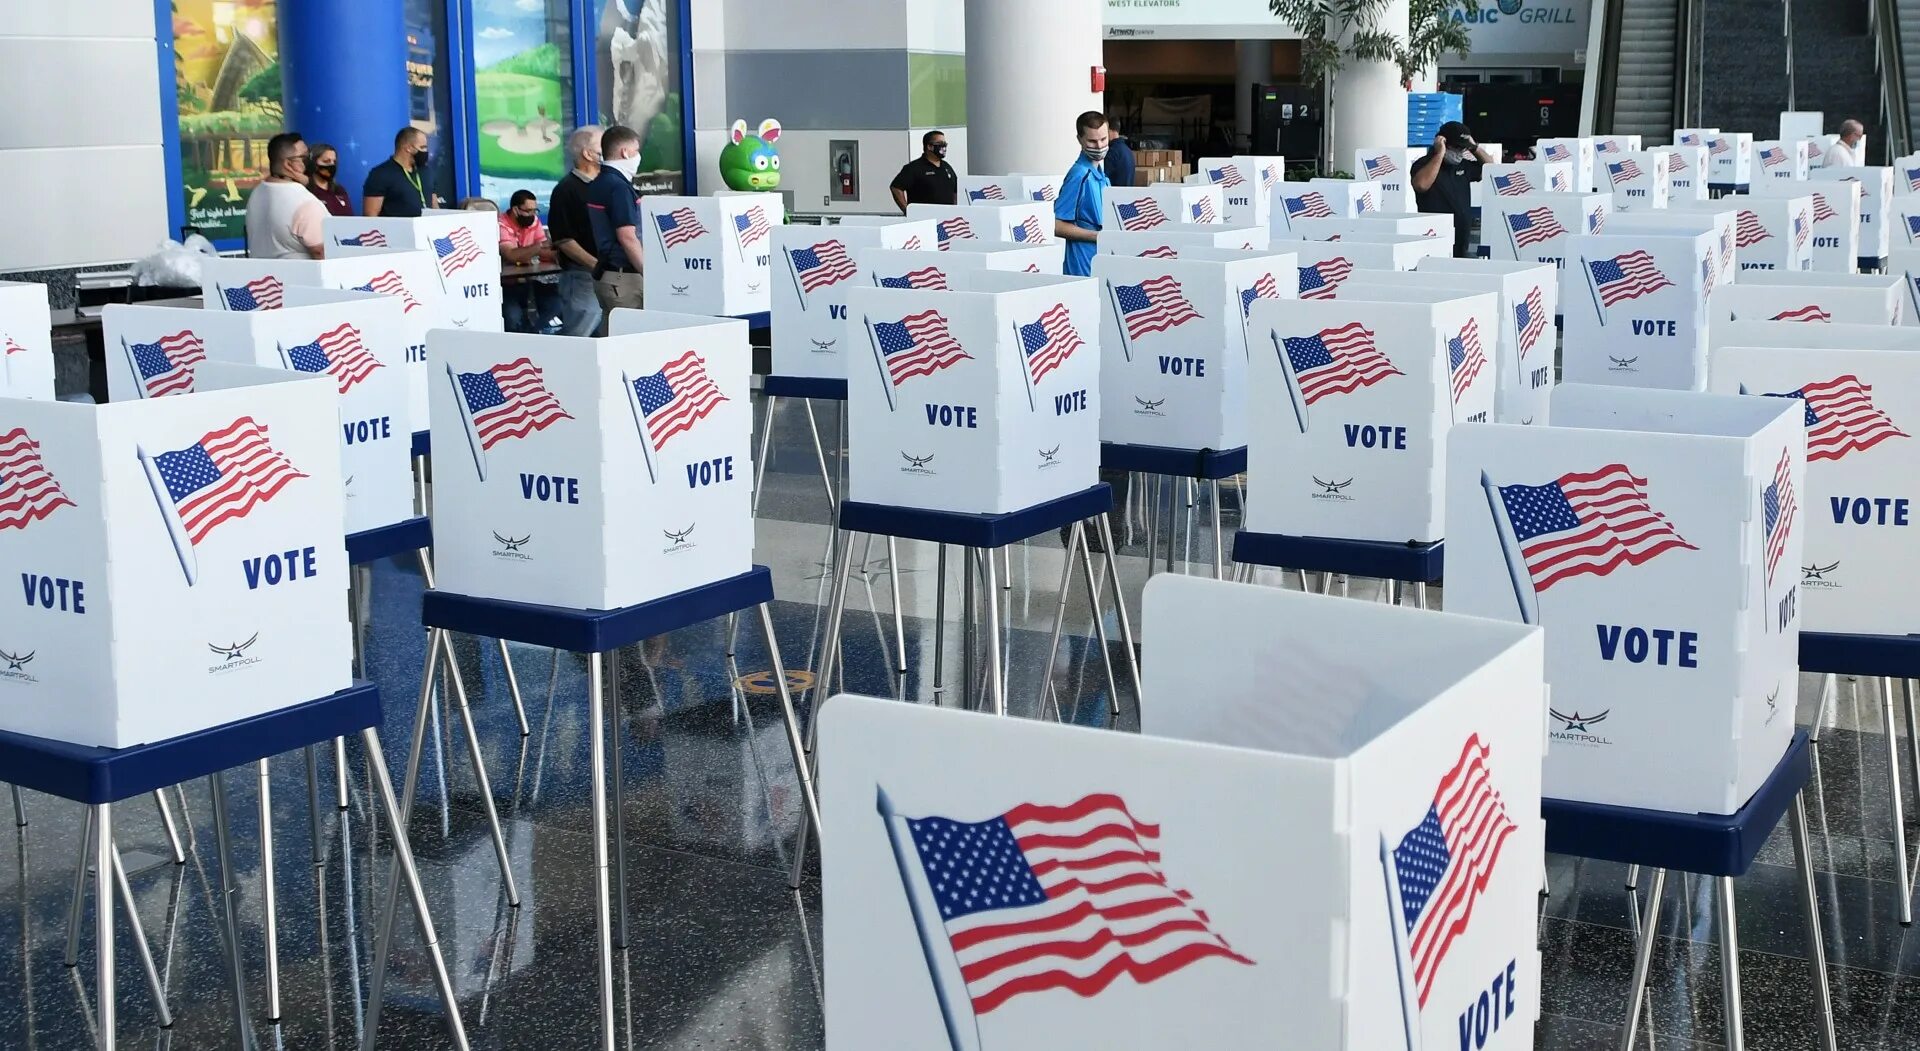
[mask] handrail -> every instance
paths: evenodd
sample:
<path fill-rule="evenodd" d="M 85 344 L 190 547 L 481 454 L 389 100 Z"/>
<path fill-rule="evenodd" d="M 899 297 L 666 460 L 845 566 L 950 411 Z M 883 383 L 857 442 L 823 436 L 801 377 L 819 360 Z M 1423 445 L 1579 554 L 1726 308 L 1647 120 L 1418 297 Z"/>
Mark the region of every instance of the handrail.
<path fill-rule="evenodd" d="M 1674 73 L 1672 96 L 1672 128 L 1696 126 L 1700 123 L 1697 108 L 1693 119 L 1688 120 L 1688 102 L 1696 82 L 1694 58 L 1695 50 L 1693 42 L 1699 23 L 1697 5 L 1700 0 L 1675 0 L 1676 6 Z"/>
<path fill-rule="evenodd" d="M 1794 42 L 1792 12 L 1792 0 L 1783 0 L 1783 27 L 1785 43 L 1785 67 L 1787 86 L 1786 101 L 1786 110 L 1791 111 L 1797 110 L 1795 82 Z"/>
<path fill-rule="evenodd" d="M 1590 69 L 1598 74 L 1584 78 L 1578 135 L 1589 136 L 1602 131 L 1612 133 L 1620 53 L 1622 48 L 1620 27 L 1622 0 L 1593 0 L 1594 9 L 1590 16 L 1587 56 Z"/>
<path fill-rule="evenodd" d="M 1869 0 L 1869 17 L 1875 44 L 1875 65 L 1881 84 L 1881 121 L 1889 160 L 1907 154 L 1911 149 L 1912 135 L 1907 96 L 1907 85 L 1899 31 L 1899 17 L 1896 0 Z"/>

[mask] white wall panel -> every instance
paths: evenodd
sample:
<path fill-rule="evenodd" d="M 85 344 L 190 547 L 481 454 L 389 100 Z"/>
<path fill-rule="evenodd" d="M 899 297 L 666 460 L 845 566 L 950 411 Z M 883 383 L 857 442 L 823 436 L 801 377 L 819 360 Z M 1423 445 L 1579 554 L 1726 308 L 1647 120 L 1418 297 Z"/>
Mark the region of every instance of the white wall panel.
<path fill-rule="evenodd" d="M 167 238 L 167 187 L 161 146 L 42 150 L 0 150 L 0 187 L 7 187 L 32 205 L 16 209 L 7 237 L 0 239 L 0 272 L 46 269 L 131 260 L 150 254 L 161 239 Z"/>
<path fill-rule="evenodd" d="M 0 0 L 0 37 L 34 36 L 143 38 L 150 42 L 155 38 L 154 0 Z M 75 78 L 74 84 L 85 83 Z"/>
<path fill-rule="evenodd" d="M 905 46 L 910 50 L 922 52 L 965 53 L 965 28 L 964 3 L 957 3 L 950 0 L 905 0 L 909 27 Z"/>
<path fill-rule="evenodd" d="M 0 107 L 8 116 L 0 122 L 0 150 L 84 146 L 152 145 L 161 140 L 156 49 L 151 39 L 27 39 L 0 36 Z"/>
<path fill-rule="evenodd" d="M 900 0 L 726 0 L 724 48 L 735 51 L 854 50 L 901 49 L 907 46 L 908 6 Z M 960 0 L 943 0 L 957 8 Z M 719 46 L 697 41 L 696 46 Z"/>
<path fill-rule="evenodd" d="M 696 129 L 711 129 L 729 127 L 732 119 L 728 113 L 726 85 L 726 70 L 729 57 L 725 51 L 697 51 L 693 52 L 694 98 L 694 125 Z"/>

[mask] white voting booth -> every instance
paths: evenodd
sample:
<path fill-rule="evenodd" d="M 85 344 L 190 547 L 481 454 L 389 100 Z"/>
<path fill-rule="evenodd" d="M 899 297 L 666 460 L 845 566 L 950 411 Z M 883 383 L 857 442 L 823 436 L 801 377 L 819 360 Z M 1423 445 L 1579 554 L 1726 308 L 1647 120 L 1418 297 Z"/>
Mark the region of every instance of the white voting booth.
<path fill-rule="evenodd" d="M 1316 179 L 1306 182 L 1288 182 L 1277 185 L 1272 192 L 1272 205 L 1269 215 L 1269 228 L 1273 238 L 1308 237 L 1297 225 L 1303 221 L 1349 219 L 1361 216 L 1381 214 L 1379 187 L 1367 182 Z"/>
<path fill-rule="evenodd" d="M 48 285 L 36 282 L 0 282 L 0 397 L 51 400 L 55 397 L 54 368 L 51 339 L 51 316 Z"/>
<path fill-rule="evenodd" d="M 229 362 L 319 376 L 337 393 L 337 458 L 342 471 L 346 532 L 355 533 L 412 518 L 414 497 L 401 308 L 395 297 L 289 285 L 282 309 L 247 312 L 209 310 L 199 298 L 108 305 L 102 315 L 109 397 L 115 402 L 182 396 L 200 390 L 199 375 L 208 362 Z"/>
<path fill-rule="evenodd" d="M 1809 173 L 1809 180 L 1818 182 L 1831 181 L 1858 182 L 1862 188 L 1860 224 L 1860 252 L 1863 259 L 1883 259 L 1894 245 L 1892 206 L 1894 195 L 1894 172 L 1893 168 L 1868 166 L 1852 168 L 1821 168 Z"/>
<path fill-rule="evenodd" d="M 1733 280 L 1737 273 L 1737 257 L 1735 211 L 1731 209 L 1719 211 L 1694 210 L 1675 200 L 1666 210 L 1647 210 L 1617 213 L 1609 219 L 1608 232 L 1612 234 L 1641 234 L 1690 236 L 1702 232 L 1710 234 L 1713 250 L 1702 282 L 1709 291 L 1721 282 Z"/>
<path fill-rule="evenodd" d="M 1896 158 L 1893 163 L 1893 182 L 1895 197 L 1901 197 L 1920 193 L 1920 152 Z"/>
<path fill-rule="evenodd" d="M 1592 138 L 1542 138 L 1536 141 L 1534 153 L 1537 161 L 1570 164 L 1573 193 L 1590 193 L 1595 191 L 1594 144 Z"/>
<path fill-rule="evenodd" d="M 1416 210 L 1411 178 L 1414 165 L 1426 157 L 1428 150 L 1423 147 L 1379 147 L 1355 149 L 1352 170 L 1359 178 L 1378 184 L 1380 191 L 1380 209 L 1389 213 L 1410 213 Z"/>
<path fill-rule="evenodd" d="M 326 217 L 323 227 L 327 256 L 345 257 L 396 249 L 425 251 L 432 255 L 436 277 L 457 327 L 496 332 L 504 330 L 502 270 L 497 214 L 489 211 L 433 209 L 416 218 Z"/>
<path fill-rule="evenodd" d="M 1906 312 L 1906 281 L 1901 274 L 1843 274 L 1748 271 L 1738 281 L 1720 286 L 1710 299 L 1714 320 L 1731 319 L 1900 325 Z"/>
<path fill-rule="evenodd" d="M 855 257 L 862 273 L 856 285 L 900 289 L 922 289 L 939 290 L 958 286 L 954 275 L 965 271 L 986 270 L 1058 274 L 1062 253 L 1056 248 L 1036 249 L 971 241 L 951 242 L 951 251 L 862 248 Z M 847 315 L 842 315 L 840 340 L 847 340 L 846 324 Z M 856 341 L 841 347 L 852 346 L 852 353 L 863 353 Z"/>
<path fill-rule="evenodd" d="M 1164 183 L 1146 187 L 1109 187 L 1103 195 L 1102 230 L 1146 231 L 1167 223 L 1216 223 L 1224 221 L 1223 193 L 1218 186 L 1207 184 Z"/>
<path fill-rule="evenodd" d="M 20 572 L 25 601 L 0 611 L 9 657 L 0 678 L 0 729 L 89 746 L 119 748 L 171 738 L 328 695 L 351 684 L 337 395 L 330 383 L 277 370 L 208 362 L 199 368 L 193 395 L 99 405 L 10 399 L 4 444 L 10 498 L 0 516 L 0 554 Z"/>
<path fill-rule="evenodd" d="M 1731 213 L 1738 271 L 1765 270 L 1811 271 L 1813 199 L 1810 195 L 1777 198 L 1742 194 L 1705 202 L 1672 201 L 1668 210 L 1674 212 Z"/>
<path fill-rule="evenodd" d="M 1495 404 L 1492 420 L 1521 424 L 1548 423 L 1547 396 L 1554 380 L 1555 312 L 1558 296 L 1557 273 L 1543 264 L 1499 269 L 1490 261 L 1448 259 L 1443 262 L 1467 264 L 1453 267 L 1431 265 L 1442 260 L 1424 260 L 1412 273 L 1387 275 L 1374 271 L 1359 271 L 1342 290 L 1345 295 L 1362 299 L 1394 286 L 1430 289 L 1451 289 L 1466 293 L 1493 293 L 1498 296 L 1497 338 L 1494 342 Z"/>
<path fill-rule="evenodd" d="M 1269 253 L 1294 255 L 1296 260 L 1296 295 L 1302 299 L 1332 298 L 1342 283 L 1359 269 L 1410 271 L 1423 260 L 1431 257 L 1417 244 L 1350 241 L 1296 241 L 1276 240 L 1270 243 Z"/>
<path fill-rule="evenodd" d="M 1531 1049 L 1539 995 L 1536 929 L 1545 831 L 1538 817 L 1543 697 L 1540 633 L 1511 625 L 1166 574 L 1146 586 L 1142 670 L 1169 703 L 1146 707 L 1137 736 L 840 695 L 822 707 L 823 821 L 835 846 L 822 857 L 827 1047 L 1051 1051 L 1063 1048 L 1432 1048 Z M 995 947 L 981 932 L 1092 907 L 1041 955 Z M 1101 834 L 1068 855 L 1102 860 L 1110 881 L 1163 888 L 1159 898 L 1078 882 L 1049 838 L 1092 828 Z M 969 908 L 963 887 L 1010 884 L 1018 900 Z"/>
<path fill-rule="evenodd" d="M 1813 224 L 1810 256 L 1811 270 L 1836 274 L 1856 273 L 1861 252 L 1861 216 L 1862 184 L 1857 182 L 1761 180 L 1753 184 L 1748 194 L 1754 197 L 1811 197 Z"/>
<path fill-rule="evenodd" d="M 1059 178 L 1051 176 L 1009 174 L 996 176 L 976 175 L 960 175 L 958 187 L 964 203 L 990 205 L 1001 202 L 1036 202 L 1049 204 L 1057 199 Z"/>
<path fill-rule="evenodd" d="M 1261 255 L 1215 249 L 1190 249 L 1177 260 L 1109 254 L 1095 255 L 1092 271 L 1101 291 L 1101 441 L 1191 450 L 1240 448 L 1247 444 L 1248 316 L 1258 300 L 1294 297 L 1296 260 L 1291 254 Z"/>
<path fill-rule="evenodd" d="M 1233 249 L 1245 251 L 1266 251 L 1271 240 L 1267 226 L 1249 227 L 1212 224 L 1164 224 L 1151 230 L 1136 232 L 1108 229 L 1100 232 L 1096 245 L 1096 253 L 1173 258 L 1186 247 Z"/>
<path fill-rule="evenodd" d="M 202 260 L 202 298 L 208 308 L 240 312 L 281 309 L 286 303 L 288 287 L 300 286 L 375 293 L 393 297 L 401 303 L 401 327 L 406 346 L 404 361 L 408 390 L 406 417 L 409 433 L 428 430 L 426 343 L 429 329 L 459 328 L 451 300 L 441 289 L 432 253 L 414 250 L 374 249 L 366 253 L 318 260 L 284 260 L 214 257 Z"/>
<path fill-rule="evenodd" d="M 1708 180 L 1710 187 L 1728 187 L 1744 190 L 1754 178 L 1754 161 L 1753 138 L 1750 133 L 1717 132 L 1703 137 L 1708 156 Z"/>
<path fill-rule="evenodd" d="M 990 243 L 1015 245 L 1028 248 L 1054 246 L 1058 255 L 1058 242 L 1053 238 L 1054 218 L 1051 204 L 1016 202 L 1004 204 L 986 204 L 953 206 L 909 204 L 907 219 L 934 222 L 937 247 L 947 248 L 969 240 Z"/>
<path fill-rule="evenodd" d="M 1655 209 L 1667 207 L 1671 191 L 1671 175 L 1664 156 L 1653 153 L 1635 151 L 1602 156 L 1597 163 L 1599 176 L 1603 176 L 1616 210 Z"/>
<path fill-rule="evenodd" d="M 1546 627 L 1546 673 L 1552 702 L 1543 790 L 1548 797 L 1686 813 L 1733 814 L 1774 769 L 1793 737 L 1799 625 L 1795 598 L 1805 526 L 1805 445 L 1798 408 L 1779 400 L 1567 384 L 1554 391 L 1552 426 L 1519 432 L 1499 424 L 1454 434 L 1447 459 L 1447 609 Z"/>
<path fill-rule="evenodd" d="M 1675 145 L 1648 150 L 1669 173 L 1670 200 L 1676 198 L 1707 200 L 1707 150 L 1702 146 Z"/>
<path fill-rule="evenodd" d="M 1294 219 L 1290 224 L 1293 238 L 1307 240 L 1359 239 L 1380 235 L 1393 235 L 1443 239 L 1445 254 L 1451 255 L 1454 230 L 1452 216 L 1430 213 L 1397 214 L 1385 213 L 1369 213 L 1362 216 Z"/>
<path fill-rule="evenodd" d="M 1797 575 L 1805 627 L 1813 631 L 1897 635 L 1920 633 L 1920 611 L 1910 599 L 1915 557 L 1912 508 L 1920 496 L 1920 449 L 1913 438 L 1920 415 L 1920 355 L 1909 349 L 1874 348 L 1858 336 L 1867 325 L 1826 325 L 1787 346 L 1744 345 L 1742 340 L 1713 349 L 1713 391 L 1763 396 L 1803 407 L 1807 456 L 1804 498 L 1808 516 L 1802 561 L 1782 568 Z M 1911 330 L 1891 330 L 1904 333 L 1910 346 L 1915 340 Z"/>
<path fill-rule="evenodd" d="M 1560 263 L 1567 256 L 1567 239 L 1604 228 L 1613 210 L 1610 194 L 1577 193 L 1563 194 L 1548 193 L 1487 198 L 1484 204 L 1480 242 L 1494 260 Z"/>
<path fill-rule="evenodd" d="M 1273 187 L 1279 184 L 1283 177 L 1285 162 L 1284 157 L 1238 155 L 1233 157 L 1199 158 L 1191 180 L 1216 186 L 1222 193 L 1221 221 L 1231 225 L 1267 227 Z"/>
<path fill-rule="evenodd" d="M 1481 181 L 1474 186 L 1484 194 L 1504 197 L 1528 194 L 1573 192 L 1573 165 L 1568 162 L 1531 161 L 1484 165 Z M 1485 208 L 1484 197 L 1478 203 Z"/>
<path fill-rule="evenodd" d="M 1890 251 L 1885 261 L 1885 273 L 1902 278 L 1907 296 L 1907 307 L 1902 311 L 1903 325 L 1920 326 L 1920 246 L 1905 247 L 1896 247 Z"/>
<path fill-rule="evenodd" d="M 1768 181 L 1805 181 L 1808 177 L 1807 158 L 1796 142 L 1777 140 L 1758 140 L 1753 143 L 1753 184 Z"/>
<path fill-rule="evenodd" d="M 1561 275 L 1560 301 L 1563 323 L 1561 357 L 1563 382 L 1691 390 L 1704 389 L 1706 378 L 1708 272 L 1714 239 L 1706 233 L 1653 236 L 1635 232 L 1576 238 L 1569 243 L 1568 265 Z"/>
<path fill-rule="evenodd" d="M 1101 364 L 1099 284 L 1085 279 L 971 268 L 950 273 L 946 289 L 859 287 L 849 290 L 848 400 L 851 444 L 847 498 L 861 502 L 964 513 L 1009 513 L 1093 487 L 1098 481 Z"/>
<path fill-rule="evenodd" d="M 601 339 L 438 331 L 430 339 L 435 460 L 434 541 L 437 586 L 452 593 L 580 609 L 614 609 L 646 602 L 749 571 L 752 551 L 749 354 L 744 320 L 620 309 L 609 317 L 610 335 Z"/>
<path fill-rule="evenodd" d="M 1411 288 L 1388 290 L 1375 286 L 1330 300 L 1261 300 L 1254 304 L 1250 320 L 1250 403 L 1266 407 L 1250 415 L 1247 529 L 1265 533 L 1396 542 L 1429 542 L 1443 539 L 1439 473 L 1454 424 L 1489 420 L 1494 404 L 1498 300 L 1494 294 Z"/>
<path fill-rule="evenodd" d="M 901 249 L 931 248 L 936 242 L 932 220 L 909 220 L 882 225 L 833 226 L 785 225 L 774 230 L 772 240 L 775 254 L 771 309 L 771 374 L 786 377 L 845 378 L 846 290 L 860 280 L 860 255 L 870 248 Z"/>
<path fill-rule="evenodd" d="M 646 195 L 640 198 L 639 235 L 647 258 L 643 273 L 645 301 L 654 309 L 715 316 L 737 316 L 770 311 L 771 232 L 785 223 L 784 199 L 778 193 L 742 193 L 708 197 Z"/>
<path fill-rule="evenodd" d="M 1594 145 L 1596 159 L 1607 156 L 1643 150 L 1642 136 L 1632 134 L 1590 135 Z"/>

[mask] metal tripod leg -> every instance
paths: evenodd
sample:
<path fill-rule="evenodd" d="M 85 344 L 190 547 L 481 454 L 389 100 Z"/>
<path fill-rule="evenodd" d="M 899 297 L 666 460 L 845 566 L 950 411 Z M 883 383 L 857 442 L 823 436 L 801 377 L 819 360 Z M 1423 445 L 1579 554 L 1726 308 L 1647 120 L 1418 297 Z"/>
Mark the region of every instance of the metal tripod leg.
<path fill-rule="evenodd" d="M 838 503 L 835 496 L 835 489 L 825 455 L 811 399 L 804 399 L 803 404 L 816 455 L 831 518 L 837 520 Z"/>
<path fill-rule="evenodd" d="M 207 777 L 214 819 L 220 875 L 221 919 L 228 958 L 237 1028 L 241 1035 L 242 1047 L 251 1051 L 257 1044 L 247 999 L 242 948 L 235 905 L 234 866 L 231 848 L 231 836 L 222 774 L 217 772 Z"/>
<path fill-rule="evenodd" d="M 775 409 L 778 398 L 772 394 L 764 395 L 765 402 L 759 451 L 755 466 L 754 488 L 750 513 L 750 517 L 757 518 L 760 501 L 764 491 L 764 478 L 768 465 Z"/>
<path fill-rule="evenodd" d="M 624 809 L 624 743 L 623 708 L 620 685 L 619 653 L 616 649 L 608 654 L 609 715 L 606 729 L 612 740 L 613 777 L 609 794 L 613 823 L 613 841 L 615 853 L 614 892 L 618 915 L 617 937 L 614 947 L 625 950 L 629 945 L 629 914 L 626 863 Z"/>
<path fill-rule="evenodd" d="M 1002 663 L 999 605 L 999 568 L 996 561 L 996 551 L 982 548 L 979 552 L 985 567 L 985 589 L 983 596 L 987 619 L 989 691 L 996 715 L 1005 716 L 1007 712 L 1006 687 Z"/>
<path fill-rule="evenodd" d="M 1214 579 L 1226 579 L 1224 536 L 1222 523 L 1221 492 L 1218 480 L 1211 480 L 1210 484 L 1211 518 L 1214 546 Z"/>
<path fill-rule="evenodd" d="M 112 834 L 112 804 L 100 804 L 90 808 L 95 815 L 91 848 L 95 868 L 94 891 L 96 914 L 96 953 L 97 1033 L 102 1048 L 111 1051 L 116 1041 L 115 1011 L 117 1003 L 112 876 L 115 867 Z"/>
<path fill-rule="evenodd" d="M 1886 741 L 1892 829 L 1894 836 L 1896 880 L 1899 892 L 1899 922 L 1904 927 L 1912 924 L 1912 884 L 1910 874 L 1908 848 L 1904 818 L 1903 789 L 1891 678 L 1882 677 L 1879 681 L 1882 696 L 1883 726 Z"/>
<path fill-rule="evenodd" d="M 162 1029 L 170 1028 L 173 1020 L 160 976 L 149 946 L 119 851 L 111 847 L 113 876 L 121 903 L 128 915 L 129 926 Z"/>
<path fill-rule="evenodd" d="M 507 643 L 503 638 L 496 641 L 503 664 L 504 671 L 519 726 L 520 737 L 530 736 L 530 727 L 527 718 L 520 687 Z"/>
<path fill-rule="evenodd" d="M 1041 694 L 1038 702 L 1042 711 L 1048 698 L 1054 694 L 1053 678 L 1059 649 L 1063 635 L 1076 550 L 1080 547 L 1085 522 L 1075 522 L 1070 530 L 1063 560 L 1063 569 L 1058 590 L 1058 601 L 1055 621 L 1043 676 L 1041 680 Z M 1055 711 L 1057 721 L 1063 717 L 1056 700 Z"/>
<path fill-rule="evenodd" d="M 896 646 L 895 671 L 904 678 L 908 671 L 900 581 L 896 538 L 888 536 L 886 540 L 890 589 Z"/>
<path fill-rule="evenodd" d="M 1723 876 L 1717 878 L 1717 922 L 1722 970 L 1723 1015 L 1726 1029 L 1725 1042 L 1728 1051 L 1744 1051 L 1744 1029 L 1738 959 L 1738 942 L 1733 879 Z"/>
<path fill-rule="evenodd" d="M 606 731 L 604 692 L 604 653 L 591 653 L 588 658 L 588 671 L 591 784 L 590 789 L 592 816 L 596 898 L 597 967 L 602 1051 L 615 1051 L 616 1038 L 613 1013 L 612 925 L 610 911 L 608 820 L 608 791 L 606 771 Z"/>
<path fill-rule="evenodd" d="M 1108 572 L 1115 583 L 1115 605 L 1136 700 L 1144 704 L 1135 640 L 1125 600 L 1124 590 L 1121 586 L 1112 534 L 1107 515 L 1103 513 L 1095 516 L 1099 531 L 1105 550 L 1104 554 Z"/>
<path fill-rule="evenodd" d="M 817 793 L 807 760 L 806 751 L 800 732 L 798 718 L 775 633 L 769 605 L 763 602 L 757 607 L 761 624 L 781 702 L 789 745 L 792 752 L 808 822 L 812 823 L 816 837 L 820 834 L 820 815 Z M 816 705 L 814 715 L 817 726 L 819 710 Z"/>
<path fill-rule="evenodd" d="M 1795 795 L 1789 816 L 1791 834 L 1800 886 L 1807 915 L 1806 934 L 1810 965 L 1813 971 L 1815 997 L 1821 1025 L 1821 1051 L 1837 1051 L 1836 1027 L 1826 963 L 1822 926 L 1809 841 L 1804 790 Z"/>
<path fill-rule="evenodd" d="M 1109 690 L 1109 714 L 1116 717 L 1120 711 L 1118 686 L 1110 655 L 1110 643 L 1106 631 L 1100 597 L 1102 590 L 1096 580 L 1089 545 L 1083 528 L 1080 535 L 1079 551 L 1084 580 L 1087 588 L 1096 639 Z M 1115 600 L 1117 605 L 1124 603 L 1124 595 L 1115 577 Z"/>
<path fill-rule="evenodd" d="M 257 762 L 261 860 L 260 875 L 263 895 L 268 1005 L 268 1022 L 277 1025 L 281 1019 L 277 903 L 269 760 L 262 759 Z"/>
<path fill-rule="evenodd" d="M 1654 872 L 1647 905 L 1640 919 L 1640 932 L 1635 955 L 1625 1023 L 1622 1028 L 1620 1051 L 1632 1051 L 1638 1029 L 1657 932 L 1667 870 L 1659 869 Z"/>
<path fill-rule="evenodd" d="M 944 643 L 947 582 L 947 544 L 938 544 L 936 576 L 936 606 L 934 622 L 933 690 L 935 704 L 940 706 L 945 688 L 944 675 Z"/>
<path fill-rule="evenodd" d="M 171 806 L 166 797 L 164 789 L 154 790 L 153 797 L 167 838 L 172 851 L 174 864 L 184 864 L 186 860 L 186 851 Z"/>

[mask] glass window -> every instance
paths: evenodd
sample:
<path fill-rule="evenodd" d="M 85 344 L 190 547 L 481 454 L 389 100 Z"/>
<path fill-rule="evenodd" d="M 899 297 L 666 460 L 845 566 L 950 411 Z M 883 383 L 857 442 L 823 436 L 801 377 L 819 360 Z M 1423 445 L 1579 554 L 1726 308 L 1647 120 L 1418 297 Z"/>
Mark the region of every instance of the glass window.
<path fill-rule="evenodd" d="M 679 4 L 673 0 L 600 0 L 594 52 L 596 63 L 599 123 L 632 126 L 642 137 L 641 165 L 637 186 L 642 193 L 682 194 L 686 147 L 680 86 L 682 49 Z"/>
<path fill-rule="evenodd" d="M 514 191 L 528 188 L 543 202 L 566 171 L 563 143 L 575 124 L 572 102 L 572 66 L 568 0 L 473 0 L 476 124 L 481 180 L 480 195 L 497 201 L 504 211 Z"/>
<path fill-rule="evenodd" d="M 453 151 L 448 137 L 451 105 L 445 46 L 447 31 L 445 0 L 405 0 L 405 13 L 408 48 L 407 68 L 410 102 L 411 124 L 428 134 L 429 152 L 428 184 L 430 192 L 437 193 L 443 202 L 454 201 Z"/>

